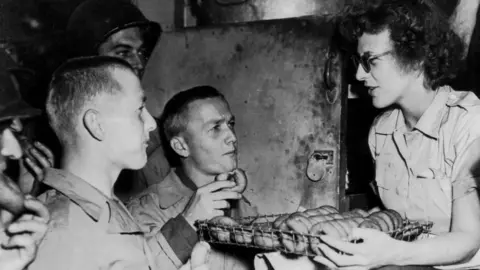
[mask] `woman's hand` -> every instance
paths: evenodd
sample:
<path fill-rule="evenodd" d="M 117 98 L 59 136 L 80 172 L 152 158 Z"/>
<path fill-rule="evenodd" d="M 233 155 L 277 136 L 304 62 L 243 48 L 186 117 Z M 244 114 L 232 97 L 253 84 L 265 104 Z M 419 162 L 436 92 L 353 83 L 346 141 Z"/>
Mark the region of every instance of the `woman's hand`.
<path fill-rule="evenodd" d="M 396 256 L 401 251 L 402 245 L 401 241 L 395 240 L 385 233 L 371 229 L 356 228 L 352 230 L 349 240 L 360 239 L 364 241 L 360 243 L 353 243 L 340 240 L 326 235 L 321 237 L 322 243 L 319 247 L 324 255 L 313 258 L 313 260 L 334 269 L 370 269 L 387 265 L 394 265 Z M 347 254 L 339 254 L 336 250 L 340 251 Z"/>

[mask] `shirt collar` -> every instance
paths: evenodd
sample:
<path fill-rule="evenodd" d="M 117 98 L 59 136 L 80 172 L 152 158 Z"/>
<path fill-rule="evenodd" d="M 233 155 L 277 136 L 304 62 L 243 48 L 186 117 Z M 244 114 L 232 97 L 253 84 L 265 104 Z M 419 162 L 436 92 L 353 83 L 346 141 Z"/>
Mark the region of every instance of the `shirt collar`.
<path fill-rule="evenodd" d="M 438 88 L 437 92 L 433 101 L 424 113 L 416 124 L 415 128 L 426 135 L 433 138 L 438 139 L 439 132 L 441 127 L 444 114 L 442 112 L 446 107 L 450 94 L 453 90 L 447 86 Z"/>
<path fill-rule="evenodd" d="M 110 212 L 108 201 L 109 199 L 97 189 L 82 179 L 66 171 L 50 168 L 46 169 L 46 175 L 44 181 L 45 184 L 53 188 L 63 194 L 79 206 L 89 216 L 96 221 L 99 221 L 101 215 L 105 210 Z"/>
<path fill-rule="evenodd" d="M 185 174 L 177 173 L 178 169 L 172 169 L 165 179 L 161 183 L 156 186 L 156 192 L 159 197 L 159 204 L 162 209 L 166 209 L 170 207 L 185 197 L 190 197 L 194 191 L 186 185 L 185 186 L 184 182 L 193 182 L 189 179 L 185 179 L 189 181 L 182 181 L 182 179 L 178 176 L 187 177 Z"/>
<path fill-rule="evenodd" d="M 420 118 L 414 128 L 427 136 L 437 139 L 442 122 L 443 117 L 442 110 L 446 107 L 450 94 L 453 90 L 447 86 L 439 88 L 431 104 L 430 105 Z M 393 109 L 385 114 L 377 124 L 376 129 L 376 133 L 387 135 L 392 134 L 396 131 L 400 131 L 405 130 L 405 121 L 402 113 L 400 109 Z"/>

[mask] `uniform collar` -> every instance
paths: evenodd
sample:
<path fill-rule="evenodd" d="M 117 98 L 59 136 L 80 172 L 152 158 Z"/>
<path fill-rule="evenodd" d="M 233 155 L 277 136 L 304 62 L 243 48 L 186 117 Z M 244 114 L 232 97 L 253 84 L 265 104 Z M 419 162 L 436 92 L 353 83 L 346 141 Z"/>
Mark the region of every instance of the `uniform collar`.
<path fill-rule="evenodd" d="M 109 199 L 97 189 L 82 179 L 66 171 L 51 168 L 47 168 L 44 183 L 63 194 L 76 204 L 89 216 L 96 221 L 99 221 L 103 211 L 111 212 L 108 203 Z"/>
<path fill-rule="evenodd" d="M 185 197 L 190 197 L 194 192 L 193 188 L 187 187 L 192 185 L 193 183 L 190 179 L 177 168 L 175 168 L 170 170 L 170 171 L 166 178 L 160 183 L 156 187 L 156 192 L 159 197 L 159 204 L 162 209 L 166 209 L 170 207 Z"/>

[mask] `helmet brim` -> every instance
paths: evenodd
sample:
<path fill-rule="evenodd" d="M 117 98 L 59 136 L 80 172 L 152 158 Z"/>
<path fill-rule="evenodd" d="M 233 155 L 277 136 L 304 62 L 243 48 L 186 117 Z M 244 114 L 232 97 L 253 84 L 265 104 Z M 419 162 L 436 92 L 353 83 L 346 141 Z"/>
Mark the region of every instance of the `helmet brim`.
<path fill-rule="evenodd" d="M 12 119 L 17 118 L 23 119 L 37 116 L 41 114 L 41 110 L 32 107 L 22 100 L 18 100 L 20 101 L 13 102 L 4 107 L 4 109 L 0 111 L 0 122 Z"/>
<path fill-rule="evenodd" d="M 149 40 L 156 41 L 158 40 L 160 36 L 162 31 L 161 26 L 157 22 L 149 21 L 136 21 L 138 22 L 133 22 L 114 28 L 109 31 L 104 35 L 104 39 L 96 45 L 97 50 L 101 44 L 110 36 L 122 30 L 129 28 L 138 27 L 145 30 Z"/>

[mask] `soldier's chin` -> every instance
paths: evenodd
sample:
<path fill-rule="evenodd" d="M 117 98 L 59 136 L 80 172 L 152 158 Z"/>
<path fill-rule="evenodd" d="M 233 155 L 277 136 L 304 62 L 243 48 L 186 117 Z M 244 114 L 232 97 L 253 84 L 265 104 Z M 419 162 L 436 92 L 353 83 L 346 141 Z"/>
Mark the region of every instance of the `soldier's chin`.
<path fill-rule="evenodd" d="M 222 173 L 227 173 L 232 171 L 236 169 L 237 167 L 237 162 L 236 160 L 225 164 L 223 167 L 223 169 Z"/>
<path fill-rule="evenodd" d="M 139 159 L 139 160 L 135 162 L 131 162 L 127 165 L 125 169 L 134 170 L 139 170 L 143 168 L 146 165 L 147 161 L 146 153 L 144 157 Z"/>

